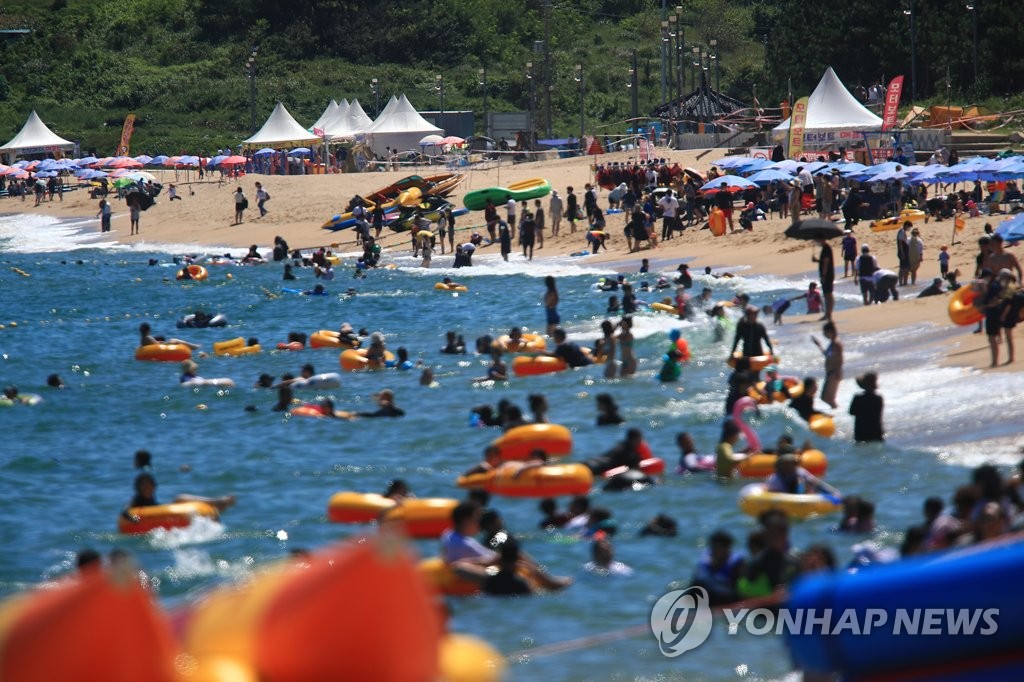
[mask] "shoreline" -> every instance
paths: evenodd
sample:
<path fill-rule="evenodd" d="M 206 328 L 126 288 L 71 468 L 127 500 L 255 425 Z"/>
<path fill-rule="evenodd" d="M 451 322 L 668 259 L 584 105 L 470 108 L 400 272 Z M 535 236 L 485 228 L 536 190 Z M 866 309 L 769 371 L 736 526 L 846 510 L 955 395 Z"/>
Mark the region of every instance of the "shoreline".
<path fill-rule="evenodd" d="M 351 196 L 370 192 L 410 174 L 430 175 L 444 170 L 438 166 L 395 171 L 314 176 L 252 176 L 198 181 L 193 173 L 155 172 L 165 186 L 177 178 L 180 201 L 168 202 L 165 193 L 141 219 L 141 235 L 121 235 L 116 228 L 107 234 L 117 248 L 139 245 L 154 249 L 233 252 L 253 244 L 269 250 L 275 235 L 282 235 L 293 249 L 309 250 L 322 245 L 348 253 L 357 249 L 352 231 L 326 232 L 319 225 L 340 211 Z M 713 238 L 709 231 L 692 227 L 651 249 L 628 254 L 622 234 L 624 214 L 608 215 L 609 251 L 579 258 L 581 266 L 636 273 L 643 257 L 669 275 L 680 262 L 687 262 L 696 277 L 707 265 L 718 271 L 735 267 L 743 277 L 767 275 L 790 280 L 816 280 L 813 243 L 790 240 L 782 234 L 790 221 L 777 218 L 755 223 L 753 231 Z M 935 344 L 945 347 L 943 363 L 1000 372 L 1024 370 L 1024 360 L 989 370 L 986 337 L 965 332 L 965 336 L 954 334 L 946 313 L 947 295 L 918 300 L 912 297 L 938 273 L 938 245 L 949 245 L 951 269 L 960 268 L 964 280 L 973 272 L 974 245 L 988 217 L 970 218 L 956 245 L 950 243 L 951 221 L 917 223 L 926 246 L 919 285 L 903 289 L 901 301 L 838 311 L 834 317 L 841 333 L 877 333 L 911 324 L 930 322 L 933 326 L 913 342 L 922 347 Z M 565 187 L 573 185 L 581 197 L 584 184 L 592 179 L 592 163 L 631 162 L 636 152 L 619 152 L 593 157 L 578 157 L 466 170 L 466 178 L 450 199 L 458 205 L 466 191 L 545 176 L 565 199 Z M 85 220 L 77 235 L 84 238 L 95 223 L 97 241 L 105 237 L 98 232 L 97 203 L 82 189 L 35 209 L 28 203 L 13 215 L 46 215 L 59 220 Z M 571 235 L 564 220 L 559 238 L 551 237 L 549 219 L 543 246 L 534 250 L 537 261 L 569 256 L 587 248 L 583 228 Z M 231 195 L 238 185 L 251 197 L 255 181 L 262 182 L 271 194 L 266 218 L 258 218 L 253 207 L 242 225 L 232 226 L 233 207 Z M 873 233 L 863 222 L 853 230 L 859 245 L 869 243 L 883 268 L 895 266 L 896 231 Z M 706 170 L 723 151 L 693 150 L 681 151 L 657 150 L 668 162 Z M 476 231 L 486 235 L 480 211 L 457 218 L 456 227 L 460 234 Z M 385 251 L 405 248 L 408 236 L 385 229 L 380 240 Z M 126 209 L 115 200 L 114 225 L 127 224 Z M 434 269 L 449 268 L 451 255 L 435 253 Z M 497 244 L 478 247 L 478 255 L 497 254 Z M 853 288 L 849 281 L 837 276 L 837 293 Z M 606 205 L 608 191 L 598 190 L 599 205 Z M 521 252 L 513 250 L 509 260 L 522 260 Z M 791 313 L 787 319 L 803 322 L 802 317 Z M 840 260 L 838 244 L 832 246 Z"/>

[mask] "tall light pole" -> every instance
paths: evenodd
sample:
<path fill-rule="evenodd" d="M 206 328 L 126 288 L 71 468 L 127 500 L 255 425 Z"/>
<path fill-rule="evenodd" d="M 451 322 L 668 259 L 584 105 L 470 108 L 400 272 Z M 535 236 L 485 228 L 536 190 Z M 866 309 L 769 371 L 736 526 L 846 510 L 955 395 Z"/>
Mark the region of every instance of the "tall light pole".
<path fill-rule="evenodd" d="M 544 0 L 544 71 L 545 105 L 546 135 L 549 140 L 553 137 L 552 128 L 552 90 L 553 92 L 551 57 L 550 54 L 550 22 L 551 0 Z"/>
<path fill-rule="evenodd" d="M 445 129 L 444 123 L 445 113 L 445 83 L 442 75 L 438 74 L 435 77 L 435 90 L 438 94 L 440 103 L 439 122 L 438 127 Z"/>
<path fill-rule="evenodd" d="M 675 65 L 675 59 L 678 41 L 677 20 L 677 15 L 673 12 L 668 19 L 668 48 L 669 52 L 668 57 L 668 91 L 670 107 L 670 119 L 675 118 L 671 114 L 672 108 L 672 104 L 675 100 L 673 93 L 674 88 L 677 80 L 674 73 Z"/>
<path fill-rule="evenodd" d="M 576 64 L 574 79 L 579 85 L 580 111 L 580 145 L 582 145 L 585 132 L 585 110 L 584 106 L 585 96 L 585 86 L 583 64 Z"/>
<path fill-rule="evenodd" d="M 915 14 L 914 0 L 909 0 L 909 7 L 903 10 L 904 15 L 909 17 L 910 40 L 911 46 L 911 92 L 912 102 L 916 101 L 916 37 Z"/>
<path fill-rule="evenodd" d="M 380 112 L 380 84 L 378 78 L 372 78 L 370 83 L 371 89 L 371 93 L 374 98 L 374 104 L 375 118 L 379 116 Z"/>
<path fill-rule="evenodd" d="M 683 8 L 680 4 L 676 9 L 678 32 L 678 36 L 676 53 L 677 57 L 677 89 L 680 101 L 685 97 L 685 76 L 684 63 L 686 59 L 685 32 L 683 21 Z"/>
<path fill-rule="evenodd" d="M 662 20 L 661 25 L 662 55 L 662 106 L 668 103 L 670 93 L 668 87 L 668 70 L 669 66 L 668 61 L 670 57 L 669 48 L 670 47 L 669 24 L 668 20 Z"/>
<path fill-rule="evenodd" d="M 478 71 L 478 85 L 482 88 L 484 107 L 483 131 L 484 137 L 489 137 L 489 107 L 487 73 L 485 68 L 480 68 Z"/>
<path fill-rule="evenodd" d="M 256 59 L 259 49 L 259 45 L 252 45 L 250 54 L 246 62 L 246 72 L 249 82 L 250 128 L 251 134 L 255 134 L 257 130 L 256 97 Z"/>
<path fill-rule="evenodd" d="M 526 63 L 526 76 L 529 86 L 529 105 L 530 127 L 530 145 L 533 145 L 536 138 L 535 133 L 536 128 L 535 123 L 535 82 L 533 70 L 533 62 L 531 61 Z"/>
<path fill-rule="evenodd" d="M 966 3 L 966 9 L 971 14 L 973 46 L 972 47 L 973 68 L 974 82 L 975 88 L 977 88 L 978 82 L 978 47 L 977 24 L 977 1 Z"/>
<path fill-rule="evenodd" d="M 629 70 L 630 80 L 629 84 L 631 99 L 631 126 L 634 132 L 636 132 L 639 116 L 638 95 L 637 50 L 633 49 L 631 55 L 631 66 Z"/>
<path fill-rule="evenodd" d="M 697 72 L 701 80 L 702 88 L 705 92 L 711 88 L 703 88 L 703 84 L 708 83 L 709 57 L 707 52 L 702 50 L 700 56 L 701 69 Z M 702 96 L 703 117 L 705 125 L 705 132 L 707 132 L 706 128 L 711 119 L 708 99 L 706 96 Z"/>
<path fill-rule="evenodd" d="M 717 52 L 717 47 L 718 43 L 717 39 L 713 38 L 709 40 L 710 50 L 709 56 L 714 65 L 715 89 L 714 99 L 715 105 L 715 109 L 714 113 L 716 117 L 719 115 L 721 107 L 720 104 L 720 93 L 719 60 Z M 719 140 L 719 127 L 716 121 L 715 126 L 715 133 L 716 145 Z"/>

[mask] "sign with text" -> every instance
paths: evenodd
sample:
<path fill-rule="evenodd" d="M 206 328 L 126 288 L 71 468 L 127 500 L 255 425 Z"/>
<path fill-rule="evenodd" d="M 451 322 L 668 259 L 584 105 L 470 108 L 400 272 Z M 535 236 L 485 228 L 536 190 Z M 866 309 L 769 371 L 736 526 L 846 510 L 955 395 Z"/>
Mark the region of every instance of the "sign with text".
<path fill-rule="evenodd" d="M 794 106 L 790 124 L 790 138 L 789 143 L 788 158 L 793 159 L 798 157 L 803 153 L 805 125 L 806 124 L 808 97 L 804 96 L 797 101 Z"/>
<path fill-rule="evenodd" d="M 892 79 L 889 84 L 887 91 L 883 116 L 882 130 L 885 131 L 892 129 L 896 124 L 904 77 L 901 75 Z"/>

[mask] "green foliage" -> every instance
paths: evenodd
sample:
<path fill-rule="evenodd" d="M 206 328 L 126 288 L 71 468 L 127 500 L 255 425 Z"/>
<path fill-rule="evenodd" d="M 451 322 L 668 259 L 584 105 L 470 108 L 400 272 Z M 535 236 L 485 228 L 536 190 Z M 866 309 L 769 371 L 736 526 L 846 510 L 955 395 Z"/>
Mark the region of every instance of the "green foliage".
<path fill-rule="evenodd" d="M 578 0 L 548 4 L 544 0 L 230 0 L 9 0 L 0 11 L 3 27 L 33 29 L 30 35 L 0 43 L 0 128 L 13 133 L 32 107 L 61 135 L 81 142 L 84 149 L 108 152 L 116 143 L 124 115 L 133 111 L 139 116 L 132 149 L 155 151 L 205 150 L 235 144 L 249 134 L 249 86 L 245 63 L 256 45 L 257 112 L 261 121 L 280 99 L 301 123 L 316 120 L 329 98 L 359 98 L 372 115 L 371 77 L 380 80 L 383 104 L 391 94 L 405 92 L 419 109 L 437 109 L 434 74 L 445 76 L 446 109 L 483 111 L 483 93 L 476 70 L 486 67 L 490 111 L 527 110 L 530 105 L 530 82 L 525 78 L 527 62 L 534 62 L 536 102 L 544 103 L 544 54 L 534 44 L 545 39 L 545 16 L 549 16 L 552 134 L 559 136 L 578 133 L 580 105 L 574 65 L 583 64 L 587 132 L 621 133 L 630 114 L 629 66 L 631 51 L 637 52 L 640 115 L 662 103 L 661 7 L 653 0 Z M 761 102 L 770 106 L 792 80 L 795 93 L 809 92 L 828 64 L 851 86 L 910 72 L 907 20 L 899 5 L 853 0 L 843 3 L 804 3 L 793 0 L 691 0 L 682 7 L 686 86 L 693 87 L 689 48 L 717 39 L 721 88 L 732 97 L 750 102 L 755 86 Z M 1019 92 L 1024 84 L 1024 52 L 1016 48 L 1023 21 L 1010 5 L 978 2 L 980 80 L 973 84 L 970 15 L 959 5 L 936 0 L 915 0 L 918 20 L 918 95 L 944 97 L 947 68 L 954 95 L 979 99 Z M 671 96 L 677 96 L 676 78 L 669 77 Z"/>

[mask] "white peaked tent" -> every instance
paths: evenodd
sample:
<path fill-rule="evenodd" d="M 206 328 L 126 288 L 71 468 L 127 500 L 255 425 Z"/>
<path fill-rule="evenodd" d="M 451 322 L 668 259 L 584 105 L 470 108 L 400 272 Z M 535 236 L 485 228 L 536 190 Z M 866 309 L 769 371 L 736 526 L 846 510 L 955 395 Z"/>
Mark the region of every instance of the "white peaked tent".
<path fill-rule="evenodd" d="M 33 110 L 17 135 L 0 148 L 0 152 L 10 152 L 26 154 L 60 151 L 60 150 L 69 151 L 74 149 L 75 144 L 60 137 L 51 131 L 42 121 L 34 110 Z"/>
<path fill-rule="evenodd" d="M 860 104 L 846 88 L 835 73 L 833 69 L 829 67 L 808 99 L 805 133 L 855 131 L 870 131 L 881 130 L 882 119 Z M 773 137 L 783 137 L 789 135 L 790 119 L 789 118 L 773 129 Z"/>
<path fill-rule="evenodd" d="M 332 99 L 327 106 L 321 115 L 312 126 L 309 130 L 318 129 L 322 129 L 326 121 L 330 120 L 335 115 L 339 108 L 339 103 Z"/>
<path fill-rule="evenodd" d="M 341 136 L 346 136 L 349 132 L 347 117 L 349 112 L 350 106 L 347 101 L 344 101 L 330 118 L 324 121 L 322 127 L 327 137 L 332 139 Z"/>
<path fill-rule="evenodd" d="M 244 145 L 260 147 L 286 147 L 294 144 L 314 142 L 320 139 L 301 126 L 290 114 L 281 102 L 278 102 L 273 111 L 259 131 L 251 137 L 243 141 Z"/>
<path fill-rule="evenodd" d="M 428 134 L 443 134 L 443 130 L 427 122 L 414 108 L 403 93 L 397 101 L 393 99 L 367 131 L 370 146 L 375 154 L 385 153 L 387 148 L 402 150 L 418 149 L 418 142 Z"/>
<path fill-rule="evenodd" d="M 342 115 L 341 111 L 328 123 L 326 130 L 332 140 L 349 139 L 364 133 L 372 126 L 373 122 L 362 108 L 358 100 L 354 99 Z"/>
<path fill-rule="evenodd" d="M 354 131 L 364 131 L 370 128 L 374 121 L 366 114 L 358 100 L 354 99 L 349 107 L 348 118 Z"/>

